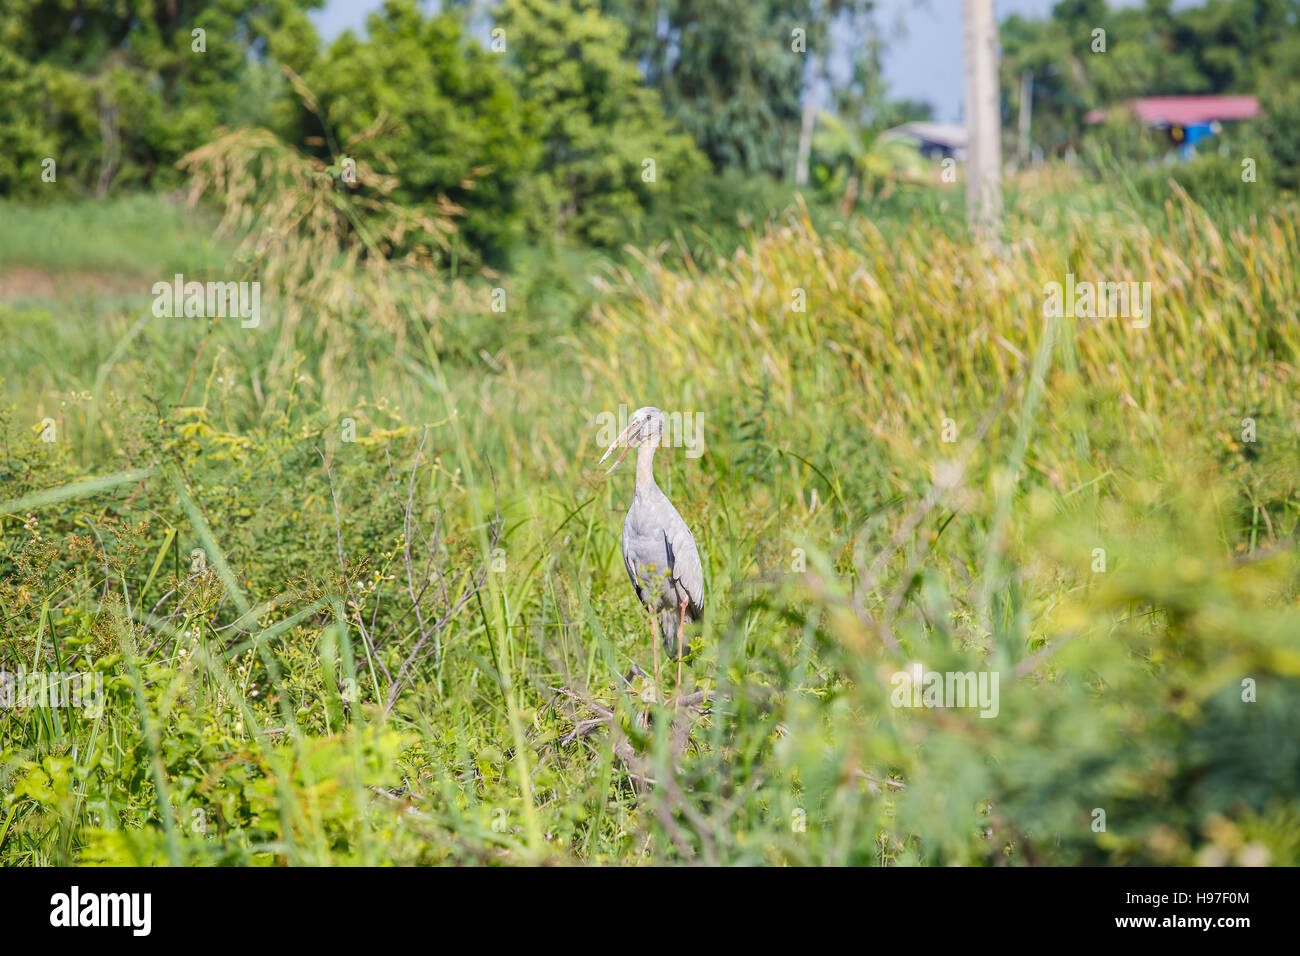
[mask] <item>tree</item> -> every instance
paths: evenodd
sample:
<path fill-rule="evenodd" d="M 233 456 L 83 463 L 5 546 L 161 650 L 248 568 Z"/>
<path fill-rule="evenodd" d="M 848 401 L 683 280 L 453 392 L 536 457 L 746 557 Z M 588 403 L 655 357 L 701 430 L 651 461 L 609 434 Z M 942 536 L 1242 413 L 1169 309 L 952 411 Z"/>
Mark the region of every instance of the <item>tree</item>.
<path fill-rule="evenodd" d="M 0 163 L 0 193 L 50 196 L 41 186 L 38 169 L 46 156 L 56 161 L 58 182 L 102 194 L 121 185 L 165 185 L 179 180 L 174 161 L 209 138 L 217 125 L 266 121 L 278 90 L 264 78 L 277 72 L 271 61 L 279 52 L 291 57 L 315 45 L 315 34 L 305 14 L 322 0 L 198 0 L 184 4 L 154 0 L 9 0 L 0 11 L 0 98 L 14 107 L 17 117 L 6 124 L 6 156 Z"/>
<path fill-rule="evenodd" d="M 783 178 L 793 172 L 804 103 L 814 84 L 823 83 L 830 56 L 831 24 L 838 19 L 845 28 L 837 33 L 844 46 L 841 58 L 855 66 L 873 62 L 874 33 L 868 29 L 872 0 L 713 0 L 705 5 L 687 0 L 605 0 L 605 9 L 629 28 L 631 54 L 644 75 L 644 83 L 659 92 L 669 115 L 690 133 L 716 169 L 731 168 Z"/>
<path fill-rule="evenodd" d="M 531 226 L 534 234 L 556 236 L 563 232 L 588 242 L 613 246 L 625 240 L 628 217 L 638 217 L 657 193 L 707 167 L 691 140 L 665 119 L 657 94 L 641 85 L 636 66 L 626 58 L 628 35 L 622 24 L 601 14 L 592 0 L 506 0 L 500 21 L 530 125 L 540 138 L 540 162 L 527 187 Z"/>
<path fill-rule="evenodd" d="M 824 112 L 820 118 L 820 129 L 814 139 L 814 148 L 819 161 L 817 177 L 824 189 L 840 195 L 841 214 L 848 215 L 860 197 L 872 198 L 887 195 L 900 183 L 925 183 L 926 164 L 914 142 L 904 137 L 885 137 L 886 125 L 884 121 L 868 126 L 855 127 L 845 123 L 835 115 Z"/>
<path fill-rule="evenodd" d="M 1083 117 L 1090 108 L 1109 106 L 1137 96 L 1266 92 L 1272 77 L 1295 59 L 1295 36 L 1300 17 L 1299 0 L 1226 0 L 1175 9 L 1170 0 L 1149 0 L 1142 6 L 1113 9 L 1103 0 L 1063 0 L 1055 5 L 1050 18 L 1035 21 L 1012 15 L 1001 24 L 1002 69 L 999 82 L 1005 98 L 1018 105 L 1019 78 L 1026 70 L 1033 74 L 1033 111 L 1036 140 L 1049 147 L 1078 141 L 1085 127 Z M 1093 33 L 1103 30 L 1104 53 Z"/>
<path fill-rule="evenodd" d="M 368 17 L 368 37 L 364 42 L 347 30 L 306 73 L 306 85 L 319 102 L 320 117 L 303 107 L 299 139 L 305 143 L 316 132 L 324 142 L 316 152 L 338 154 L 342 143 L 374 130 L 364 147 L 375 165 L 387 168 L 402 182 L 393 198 L 406 203 L 432 205 L 444 196 L 464 210 L 460 240 L 474 254 L 498 262 L 523 228 L 522 190 L 539 157 L 539 145 L 518 93 L 508 78 L 504 58 L 488 51 L 467 34 L 461 11 L 452 9 L 427 19 L 411 0 L 388 0 L 382 10 Z"/>

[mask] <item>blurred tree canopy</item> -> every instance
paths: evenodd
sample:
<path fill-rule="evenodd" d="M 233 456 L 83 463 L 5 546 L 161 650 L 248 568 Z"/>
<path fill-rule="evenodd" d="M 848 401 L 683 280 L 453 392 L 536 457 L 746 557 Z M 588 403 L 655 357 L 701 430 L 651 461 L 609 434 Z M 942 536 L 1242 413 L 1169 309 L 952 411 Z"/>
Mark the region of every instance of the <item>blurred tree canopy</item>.
<path fill-rule="evenodd" d="M 649 204 L 655 189 L 698 173 L 705 164 L 688 136 L 676 131 L 664 115 L 656 92 L 641 86 L 635 65 L 624 57 L 628 33 L 617 21 L 602 15 L 593 2 L 564 3 L 556 0 L 505 0 L 501 22 L 511 46 L 510 62 L 528 108 L 530 127 L 540 139 L 543 162 L 528 186 L 533 230 L 541 235 L 564 230 L 596 244 L 616 244 L 623 240 L 627 219 Z"/>
<path fill-rule="evenodd" d="M 626 57 L 628 33 L 618 21 L 603 15 L 592 0 L 507 0 L 499 6 L 487 48 L 469 35 L 464 11 L 453 6 L 427 19 L 412 0 L 392 0 L 369 18 L 367 40 L 345 31 L 305 73 L 312 102 L 303 104 L 295 131 L 307 145 L 337 155 L 339 143 L 373 130 L 373 152 L 403 184 L 396 198 L 419 205 L 445 196 L 463 209 L 462 238 L 467 248 L 495 262 L 520 238 L 545 241 L 566 236 L 597 246 L 623 242 L 627 223 L 645 212 L 661 182 L 697 174 L 707 166 L 690 139 L 665 117 L 657 92 L 642 85 L 635 64 Z"/>
<path fill-rule="evenodd" d="M 9 106 L 0 116 L 0 196 L 34 198 L 175 187 L 184 180 L 176 162 L 229 127 L 265 127 L 290 146 L 337 169 L 347 154 L 399 183 L 390 199 L 458 218 L 451 259 L 500 266 L 518 245 L 570 242 L 606 247 L 689 226 L 703 204 L 720 223 L 751 221 L 750 198 L 776 184 L 790 184 L 802 153 L 822 198 L 851 209 L 870 154 L 873 179 L 889 183 L 908 171 L 885 150 L 865 147 L 898 122 L 930 116 L 927 104 L 890 101 L 883 81 L 875 0 L 502 0 L 491 3 L 448 2 L 431 15 L 414 0 L 389 0 L 369 17 L 364 37 L 349 31 L 323 46 L 307 14 L 325 0 L 11 0 L 0 9 L 0 95 Z M 1045 20 L 1010 16 L 1001 24 L 1003 117 L 1014 126 L 1023 73 L 1033 75 L 1033 141 L 1051 151 L 1078 143 L 1087 110 L 1143 94 L 1257 92 L 1265 100 L 1259 142 L 1272 159 L 1268 175 L 1281 186 L 1300 184 L 1300 125 L 1293 121 L 1300 96 L 1300 0 L 1213 0 L 1189 8 L 1158 0 L 1115 10 L 1103 0 L 1060 0 Z M 813 122 L 822 108 L 843 123 L 838 130 Z M 1105 52 L 1094 52 L 1097 30 L 1105 31 Z M 47 183 L 53 160 L 59 189 Z"/>
<path fill-rule="evenodd" d="M 850 63 L 871 65 L 873 78 L 879 76 L 879 64 L 869 54 L 875 51 L 875 37 L 869 23 L 875 0 L 715 0 L 707 5 L 678 0 L 604 0 L 604 9 L 629 27 L 630 50 L 648 85 L 660 92 L 669 115 L 689 131 L 717 169 L 731 168 L 778 177 L 788 176 L 794 163 L 804 98 L 812 82 L 823 80 L 831 49 L 832 26 L 839 23 L 837 56 Z"/>
<path fill-rule="evenodd" d="M 1113 8 L 1104 0 L 1059 0 L 1049 17 L 1038 21 L 1012 14 L 1000 25 L 1003 119 L 1012 124 L 1019 106 L 1021 76 L 1027 71 L 1033 76 L 1033 140 L 1049 150 L 1078 142 L 1083 132 L 1085 112 L 1139 96 L 1256 93 L 1293 81 L 1300 69 L 1300 0 L 1211 0 L 1199 6 L 1176 7 L 1171 0 L 1147 0 L 1139 6 Z"/>
<path fill-rule="evenodd" d="M 218 125 L 268 123 L 282 87 L 273 59 L 293 65 L 314 50 L 318 39 L 305 12 L 321 5 L 322 0 L 200 0 L 181 4 L 164 0 L 8 0 L 0 9 L 0 96 L 7 105 L 0 132 L 6 147 L 0 154 L 0 188 L 4 193 L 39 194 L 43 160 L 54 158 L 58 177 L 103 196 L 111 187 L 168 186 L 181 179 L 173 164 L 181 155 L 211 139 Z"/>
<path fill-rule="evenodd" d="M 368 18 L 368 38 L 363 41 L 347 30 L 305 71 L 306 87 L 317 101 L 315 110 L 302 103 L 289 135 L 320 151 L 326 160 L 339 154 L 341 144 L 370 132 L 367 147 L 402 183 L 393 198 L 409 204 L 427 204 L 443 194 L 462 209 L 461 238 L 466 247 L 492 259 L 520 235 L 523 222 L 521 195 L 525 179 L 536 167 L 540 144 L 516 86 L 510 82 L 499 58 L 468 35 L 462 15 L 454 10 L 427 19 L 412 0 L 394 0 Z"/>

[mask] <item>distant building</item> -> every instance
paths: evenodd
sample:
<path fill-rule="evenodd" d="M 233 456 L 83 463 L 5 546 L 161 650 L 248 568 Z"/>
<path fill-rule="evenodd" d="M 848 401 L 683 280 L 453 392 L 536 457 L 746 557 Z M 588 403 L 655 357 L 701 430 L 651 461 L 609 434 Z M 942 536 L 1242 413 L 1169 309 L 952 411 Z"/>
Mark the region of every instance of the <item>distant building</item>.
<path fill-rule="evenodd" d="M 928 159 L 955 158 L 959 160 L 964 159 L 967 142 L 967 132 L 964 125 L 923 121 L 914 121 L 897 126 L 885 131 L 882 135 L 882 139 L 908 139 L 915 143 L 921 155 Z"/>
<path fill-rule="evenodd" d="M 1150 127 L 1167 131 L 1183 158 L 1188 158 L 1196 144 L 1220 132 L 1221 124 L 1249 119 L 1261 114 L 1258 99 L 1252 95 L 1192 95 L 1137 98 L 1120 107 L 1090 110 L 1085 116 L 1085 123 L 1096 124 L 1103 122 L 1115 111 L 1123 111 L 1138 121 Z"/>

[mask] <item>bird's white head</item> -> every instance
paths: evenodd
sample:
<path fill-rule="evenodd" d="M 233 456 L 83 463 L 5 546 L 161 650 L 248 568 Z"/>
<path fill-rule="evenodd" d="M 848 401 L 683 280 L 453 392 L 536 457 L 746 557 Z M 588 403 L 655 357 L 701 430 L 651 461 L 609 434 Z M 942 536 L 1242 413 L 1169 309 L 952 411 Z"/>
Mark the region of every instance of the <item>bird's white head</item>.
<path fill-rule="evenodd" d="M 627 426 L 607 449 L 599 462 L 604 462 L 616 448 L 623 446 L 623 451 L 606 472 L 612 472 L 624 459 L 631 448 L 647 443 L 653 448 L 658 447 L 665 429 L 666 419 L 661 410 L 652 406 L 646 406 L 636 410 L 632 415 Z"/>

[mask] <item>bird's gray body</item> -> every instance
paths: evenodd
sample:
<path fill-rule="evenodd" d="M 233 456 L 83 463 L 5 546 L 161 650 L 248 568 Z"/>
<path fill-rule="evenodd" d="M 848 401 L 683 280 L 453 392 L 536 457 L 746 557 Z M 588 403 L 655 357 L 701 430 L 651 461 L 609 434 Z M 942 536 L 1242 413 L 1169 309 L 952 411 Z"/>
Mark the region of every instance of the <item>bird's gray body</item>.
<path fill-rule="evenodd" d="M 647 407 L 637 411 L 624 435 L 630 447 L 637 446 L 637 465 L 634 495 L 623 526 L 622 545 L 626 569 L 641 605 L 659 614 L 662 640 L 670 656 L 677 656 L 679 624 L 702 620 L 704 588 L 702 563 L 693 534 L 674 506 L 655 482 L 652 465 L 655 452 L 662 438 L 665 417 L 657 408 Z"/>
<path fill-rule="evenodd" d="M 703 582 L 702 564 L 693 535 L 673 505 L 651 478 L 650 488 L 642 488 L 639 479 L 632 504 L 625 519 L 622 538 L 624 561 L 631 581 L 641 604 L 660 611 L 661 637 L 669 655 L 678 654 L 677 636 L 682 604 L 686 605 L 685 622 L 702 620 Z"/>

